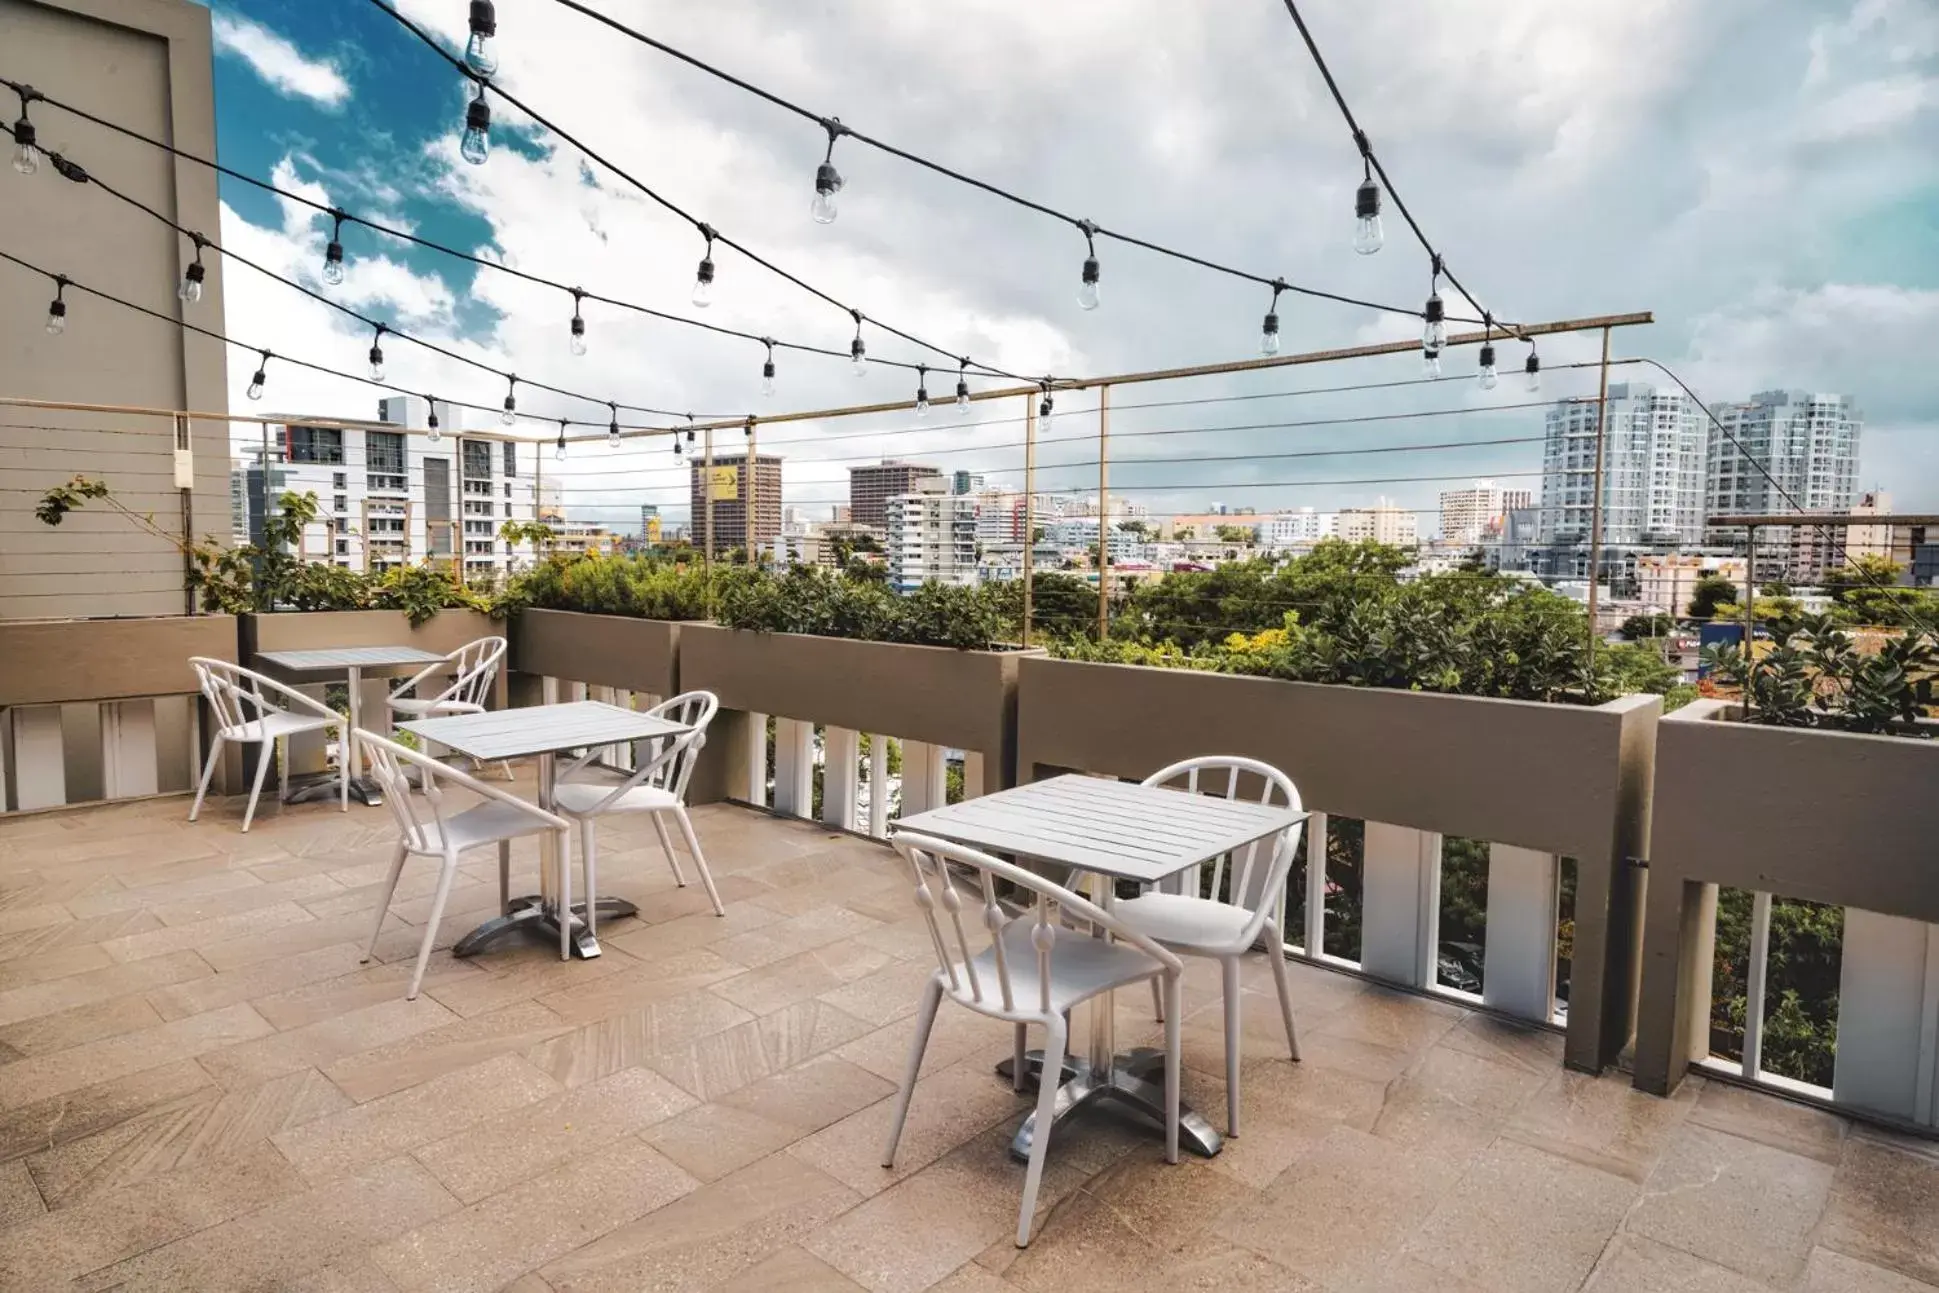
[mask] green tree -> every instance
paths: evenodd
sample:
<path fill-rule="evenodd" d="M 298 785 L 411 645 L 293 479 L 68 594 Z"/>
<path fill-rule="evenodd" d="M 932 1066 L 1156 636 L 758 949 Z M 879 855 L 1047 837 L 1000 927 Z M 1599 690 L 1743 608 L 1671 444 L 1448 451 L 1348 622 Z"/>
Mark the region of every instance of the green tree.
<path fill-rule="evenodd" d="M 1249 527 L 1238 525 L 1217 525 L 1215 529 L 1215 536 L 1221 543 L 1250 544 L 1254 537 L 1254 531 Z"/>
<path fill-rule="evenodd" d="M 1636 641 L 1666 637 L 1676 631 L 1676 621 L 1671 615 L 1657 613 L 1633 615 L 1625 619 L 1617 631 L 1625 640 Z"/>
<path fill-rule="evenodd" d="M 1693 590 L 1692 599 L 1687 608 L 1687 612 L 1691 617 L 1701 620 L 1710 620 L 1718 617 L 1720 607 L 1737 605 L 1738 599 L 1738 588 L 1730 580 L 1714 574 L 1705 574 L 1699 578 Z"/>

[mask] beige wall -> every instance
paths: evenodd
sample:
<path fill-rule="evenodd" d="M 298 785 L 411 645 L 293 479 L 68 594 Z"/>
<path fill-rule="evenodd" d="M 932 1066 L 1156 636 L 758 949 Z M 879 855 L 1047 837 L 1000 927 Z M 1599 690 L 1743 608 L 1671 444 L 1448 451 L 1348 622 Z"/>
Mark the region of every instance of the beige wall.
<path fill-rule="evenodd" d="M 39 493 L 79 472 L 107 480 L 121 500 L 173 532 L 183 527 L 183 496 L 172 484 L 173 426 L 159 418 L 1 409 L 0 442 L 0 619 L 182 613 L 182 560 L 174 548 L 98 507 L 69 517 L 59 528 L 44 527 L 31 514 Z M 0 0 L 0 73 L 207 158 L 215 152 L 209 13 L 186 0 Z M 72 290 L 66 335 L 49 338 L 43 327 L 52 285 L 31 271 L 0 261 L 6 309 L 0 311 L 0 395 L 105 404 L 226 411 L 226 359 L 221 344 Z M 185 238 L 99 190 L 66 182 L 45 161 L 35 177 L 0 172 L 1 247 L 32 262 L 175 318 L 186 308 L 201 325 L 222 330 L 222 275 L 212 255 L 203 301 L 184 308 L 175 295 L 182 270 L 192 257 Z M 30 109 L 42 146 L 65 153 L 110 183 L 189 227 L 219 237 L 217 188 L 210 172 L 38 102 Z M 229 534 L 227 426 L 211 419 L 193 424 L 195 532 Z M 10 123 L 18 110 L 9 93 L 0 108 Z"/>

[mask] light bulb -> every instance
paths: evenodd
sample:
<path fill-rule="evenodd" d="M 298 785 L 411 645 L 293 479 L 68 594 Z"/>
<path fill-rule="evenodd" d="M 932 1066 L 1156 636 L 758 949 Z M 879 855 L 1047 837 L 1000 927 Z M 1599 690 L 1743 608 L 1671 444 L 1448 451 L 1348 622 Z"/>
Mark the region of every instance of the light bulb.
<path fill-rule="evenodd" d="M 556 442 L 555 453 L 555 461 L 564 462 L 567 457 L 567 449 L 563 436 Z"/>
<path fill-rule="evenodd" d="M 206 269 L 198 259 L 187 267 L 181 284 L 178 290 L 178 298 L 186 304 L 195 304 L 202 299 Z"/>
<path fill-rule="evenodd" d="M 852 371 L 857 377 L 866 376 L 867 366 L 865 344 L 859 336 L 851 344 Z"/>
<path fill-rule="evenodd" d="M 576 357 L 584 357 L 587 353 L 586 329 L 583 318 L 576 314 L 571 321 L 569 336 L 569 352 Z"/>
<path fill-rule="evenodd" d="M 266 374 L 262 369 L 258 369 L 253 375 L 251 384 L 246 391 L 247 398 L 253 401 L 260 400 L 262 396 L 266 379 Z"/>
<path fill-rule="evenodd" d="M 1381 249 L 1384 238 L 1380 214 L 1381 196 L 1379 187 L 1369 176 L 1359 187 L 1356 194 L 1356 227 L 1354 241 L 1354 250 L 1361 255 L 1372 255 Z"/>
<path fill-rule="evenodd" d="M 930 410 L 930 404 L 926 388 L 919 387 L 915 407 L 915 412 L 918 417 L 926 417 Z"/>
<path fill-rule="evenodd" d="M 621 446 L 621 439 L 620 430 L 616 420 L 609 424 L 608 443 L 609 447 L 616 449 Z"/>
<path fill-rule="evenodd" d="M 1039 431 L 1041 432 L 1049 429 L 1052 420 L 1053 406 L 1052 398 L 1046 393 L 1042 398 L 1038 411 L 1039 419 Z"/>
<path fill-rule="evenodd" d="M 1424 310 L 1424 324 L 1422 336 L 1423 347 L 1437 351 L 1446 345 L 1446 332 L 1444 304 L 1437 291 L 1428 298 Z"/>
<path fill-rule="evenodd" d="M 1280 347 L 1279 316 L 1274 312 L 1269 312 L 1264 318 L 1262 329 L 1260 351 L 1263 356 L 1270 356 L 1279 353 Z"/>
<path fill-rule="evenodd" d="M 1525 362 L 1526 388 L 1530 393 L 1539 393 L 1541 388 L 1540 363 L 1538 355 L 1532 351 Z"/>
<path fill-rule="evenodd" d="M 673 453 L 677 460 L 682 456 L 682 447 L 678 435 L 673 436 Z"/>
<path fill-rule="evenodd" d="M 428 443 L 435 444 L 440 443 L 441 437 L 440 420 L 434 408 L 428 415 Z"/>
<path fill-rule="evenodd" d="M 960 379 L 956 386 L 955 404 L 958 415 L 966 415 L 971 408 L 970 392 L 966 381 Z"/>
<path fill-rule="evenodd" d="M 843 186 L 843 180 L 831 161 L 825 161 L 818 166 L 815 184 L 816 194 L 811 204 L 811 216 L 817 223 L 829 224 L 837 218 L 837 208 L 834 198 Z"/>
<path fill-rule="evenodd" d="M 1484 343 L 1480 350 L 1479 361 L 1479 384 L 1483 390 L 1494 390 L 1498 384 L 1495 347 L 1490 343 Z"/>
<path fill-rule="evenodd" d="M 763 374 L 761 390 L 764 397 L 772 397 L 776 392 L 776 369 L 773 360 L 767 360 L 763 366 Z"/>
<path fill-rule="evenodd" d="M 480 166 L 487 160 L 489 146 L 490 109 L 484 98 L 481 86 L 479 93 L 468 105 L 463 136 L 461 142 L 461 156 L 469 163 Z"/>
<path fill-rule="evenodd" d="M 469 16 L 470 33 L 466 46 L 464 58 L 466 64 L 474 73 L 488 77 L 495 74 L 498 68 L 498 62 L 492 39 L 496 34 L 495 7 L 491 0 L 471 0 Z"/>
<path fill-rule="evenodd" d="M 342 285 L 345 275 L 342 245 L 333 238 L 326 248 L 322 277 L 324 282 L 330 285 Z"/>
<path fill-rule="evenodd" d="M 505 400 L 500 417 L 501 424 L 508 427 L 515 425 L 516 421 L 516 407 L 514 397 L 508 395 Z"/>
<path fill-rule="evenodd" d="M 1437 348 L 1429 347 L 1423 349 L 1423 375 L 1427 378 L 1438 378 L 1441 374 L 1440 352 Z"/>
<path fill-rule="evenodd" d="M 696 280 L 691 299 L 696 308 L 707 308 L 712 302 L 714 275 L 714 265 L 710 256 L 702 259 L 698 267 Z"/>
<path fill-rule="evenodd" d="M 45 328 L 48 335 L 57 336 L 63 334 L 66 326 L 66 305 L 64 300 L 58 298 L 50 302 Z"/>
<path fill-rule="evenodd" d="M 13 157 L 13 168 L 22 175 L 34 175 L 39 166 L 39 151 L 36 145 L 37 136 L 35 127 L 24 112 L 12 128 L 16 146 Z"/>
<path fill-rule="evenodd" d="M 1085 259 L 1082 270 L 1080 284 L 1076 297 L 1078 303 L 1084 310 L 1093 310 L 1099 307 L 1099 266 L 1095 256 Z"/>
<path fill-rule="evenodd" d="M 372 380 L 378 382 L 384 381 L 386 372 L 382 352 L 380 348 L 373 346 L 370 352 L 370 375 Z"/>

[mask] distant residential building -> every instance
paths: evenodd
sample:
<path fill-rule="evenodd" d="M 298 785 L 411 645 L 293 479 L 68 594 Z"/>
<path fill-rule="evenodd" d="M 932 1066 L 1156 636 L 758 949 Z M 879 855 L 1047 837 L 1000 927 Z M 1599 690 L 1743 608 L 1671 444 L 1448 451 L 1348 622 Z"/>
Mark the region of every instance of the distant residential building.
<path fill-rule="evenodd" d="M 908 592 L 929 581 L 969 587 L 977 582 L 977 506 L 974 497 L 940 492 L 942 482 L 938 476 L 933 490 L 898 495 L 885 501 L 886 552 L 891 586 L 900 592 Z"/>
<path fill-rule="evenodd" d="M 1745 561 L 1743 557 L 1695 553 L 1679 554 L 1639 554 L 1635 560 L 1635 582 L 1638 600 L 1646 610 L 1678 616 L 1684 615 L 1694 595 L 1697 582 L 1706 577 L 1721 577 L 1741 587 L 1745 573 Z"/>
<path fill-rule="evenodd" d="M 1348 542 L 1370 541 L 1401 547 L 1415 547 L 1418 542 L 1418 520 L 1413 511 L 1399 507 L 1384 499 L 1373 507 L 1341 509 L 1337 515 L 1337 537 Z"/>
<path fill-rule="evenodd" d="M 1640 382 L 1610 385 L 1602 457 L 1601 542 L 1606 548 L 1701 542 L 1703 531 L 1709 423 L 1696 403 L 1679 390 L 1667 391 Z M 1594 398 L 1559 401 L 1546 413 L 1540 540 L 1544 545 L 1590 547 L 1593 542 L 1599 406 Z"/>
<path fill-rule="evenodd" d="M 1525 489 L 1502 489 L 1491 480 L 1478 480 L 1468 489 L 1444 491 L 1440 494 L 1440 530 L 1443 543 L 1460 548 L 1472 548 L 1497 537 L 1508 511 L 1528 507 L 1532 501 L 1532 492 Z"/>
<path fill-rule="evenodd" d="M 973 495 L 983 493 L 986 489 L 986 478 L 983 473 L 960 470 L 953 472 L 951 492 L 960 495 Z"/>
<path fill-rule="evenodd" d="M 873 464 L 850 468 L 849 498 L 850 518 L 853 523 L 881 528 L 885 525 L 887 500 L 893 497 L 917 493 L 933 482 L 940 489 L 944 478 L 939 468 L 928 465 L 892 459 Z"/>
<path fill-rule="evenodd" d="M 650 544 L 659 543 L 662 539 L 662 525 L 659 506 L 652 504 L 642 504 L 641 509 L 641 539 Z"/>
<path fill-rule="evenodd" d="M 1094 516 L 1077 516 L 1058 519 L 1045 527 L 1043 542 L 1062 551 L 1079 551 L 1095 556 L 1101 519 Z M 1120 522 L 1113 521 L 1105 528 L 1109 538 L 1109 555 L 1113 561 L 1130 561 L 1142 555 L 1143 545 L 1137 536 L 1122 529 Z"/>
<path fill-rule="evenodd" d="M 1259 535 L 1259 542 L 1270 549 L 1280 550 L 1310 546 L 1326 538 L 1338 537 L 1338 512 L 1324 512 L 1308 507 L 1294 512 L 1272 514 L 1262 519 Z"/>
<path fill-rule="evenodd" d="M 1843 395 L 1774 390 L 1757 393 L 1743 403 L 1715 406 L 1712 410 L 1723 428 L 1710 437 L 1707 480 L 1707 504 L 1711 514 L 1771 514 L 1796 510 L 1843 513 L 1856 502 L 1856 476 L 1862 421 L 1853 399 Z"/>
<path fill-rule="evenodd" d="M 561 517 L 546 522 L 552 531 L 552 536 L 547 542 L 550 550 L 557 553 L 580 554 L 606 551 L 613 548 L 618 537 L 602 525 L 571 520 Z"/>
<path fill-rule="evenodd" d="M 781 532 L 782 458 L 769 455 L 756 455 L 750 471 L 747 454 L 713 458 L 713 466 L 721 481 L 713 491 L 712 512 L 713 554 L 720 555 L 739 548 L 752 555 L 769 544 Z M 690 472 L 691 525 L 696 543 L 705 546 L 708 529 L 708 494 L 705 461 L 693 461 Z"/>
<path fill-rule="evenodd" d="M 1490 568 L 1501 571 L 1527 571 L 1540 534 L 1541 509 L 1534 506 L 1524 506 L 1508 510 L 1502 520 L 1498 541 L 1484 548 L 1484 557 Z"/>

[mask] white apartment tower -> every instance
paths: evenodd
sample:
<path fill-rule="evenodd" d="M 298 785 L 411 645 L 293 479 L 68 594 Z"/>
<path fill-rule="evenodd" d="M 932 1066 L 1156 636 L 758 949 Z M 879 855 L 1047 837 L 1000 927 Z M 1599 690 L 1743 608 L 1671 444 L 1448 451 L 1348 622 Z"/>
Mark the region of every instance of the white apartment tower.
<path fill-rule="evenodd" d="M 1508 511 L 1528 507 L 1532 499 L 1528 490 L 1504 490 L 1489 480 L 1477 480 L 1470 489 L 1443 491 L 1440 495 L 1440 523 L 1442 541 L 1461 547 L 1475 547 L 1497 535 Z"/>
<path fill-rule="evenodd" d="M 1707 477 L 1708 514 L 1773 514 L 1800 510 L 1843 514 L 1853 509 L 1862 418 L 1849 396 L 1778 390 L 1757 393 L 1745 402 L 1713 408 L 1720 427 L 1710 437 Z M 1759 530 L 1759 578 L 1785 566 L 1786 577 L 1809 581 L 1821 576 L 1825 559 L 1793 561 L 1788 556 L 1795 536 L 1782 526 Z M 1741 532 L 1713 533 L 1716 542 L 1737 538 Z"/>
<path fill-rule="evenodd" d="M 1603 455 L 1602 542 L 1606 547 L 1699 543 L 1703 536 L 1709 422 L 1695 402 L 1678 391 L 1666 391 L 1638 382 L 1609 386 Z M 1547 545 L 1591 545 L 1599 408 L 1595 399 L 1560 401 L 1547 412 L 1539 529 L 1540 542 Z"/>
<path fill-rule="evenodd" d="M 944 482 L 937 476 L 930 491 L 892 496 L 884 502 L 885 536 L 890 583 L 899 592 L 906 593 L 931 580 L 951 585 L 970 586 L 977 582 L 977 501 L 974 496 L 939 492 Z"/>
<path fill-rule="evenodd" d="M 1345 508 L 1338 511 L 1335 527 L 1336 536 L 1346 542 L 1372 541 L 1387 545 L 1410 548 L 1418 544 L 1418 524 L 1416 515 L 1410 510 L 1402 508 L 1383 498 L 1372 508 Z"/>

